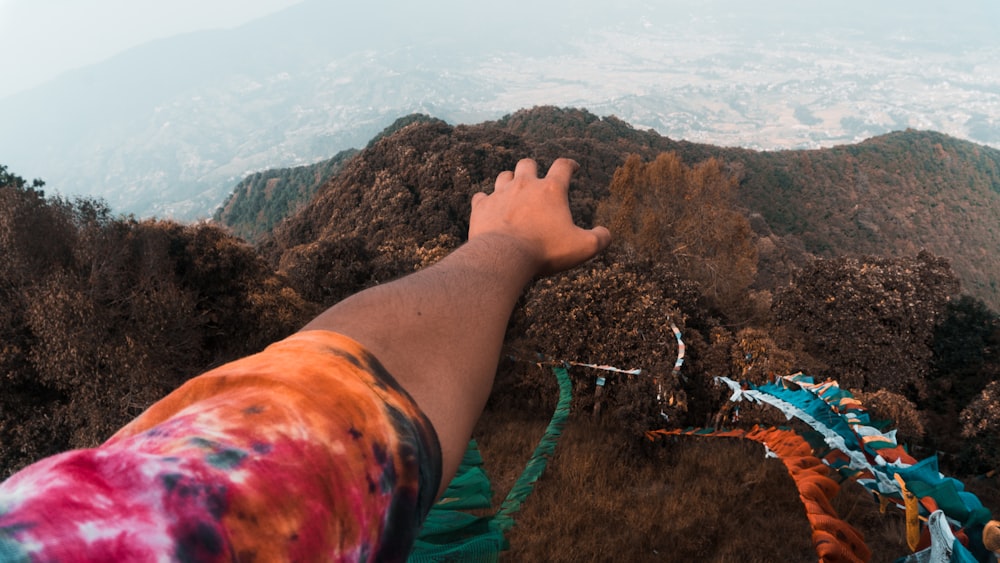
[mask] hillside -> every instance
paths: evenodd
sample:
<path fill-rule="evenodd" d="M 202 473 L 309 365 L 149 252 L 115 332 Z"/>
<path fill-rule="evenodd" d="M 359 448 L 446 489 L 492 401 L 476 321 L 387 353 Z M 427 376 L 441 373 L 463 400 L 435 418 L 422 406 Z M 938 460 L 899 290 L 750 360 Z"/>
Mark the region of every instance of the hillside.
<path fill-rule="evenodd" d="M 498 497 L 511 486 L 556 400 L 551 374 L 537 365 L 540 358 L 642 369 L 638 376 L 610 375 L 603 387 L 589 369 L 572 368 L 572 417 L 550 468 L 520 515 L 511 557 L 529 560 L 658 559 L 796 561 L 811 553 L 809 525 L 788 471 L 754 444 L 673 439 L 650 443 L 643 432 L 660 427 L 788 425 L 784 414 L 759 403 L 733 410 L 716 375 L 758 385 L 776 376 L 802 370 L 819 378 L 839 378 L 878 420 L 893 421 L 901 444 L 921 456 L 937 453 L 944 473 L 961 477 L 992 511 L 1000 510 L 1000 477 L 986 473 L 1000 461 L 1000 317 L 982 300 L 960 294 L 957 256 L 991 273 L 989 240 L 996 199 L 996 152 L 932 133 L 908 131 L 837 149 L 767 153 L 680 142 L 581 110 L 541 107 L 477 125 L 454 125 L 420 116 L 402 119 L 353 156 L 248 178 L 219 217 L 259 233 L 285 209 L 293 213 L 252 246 L 212 224 L 189 225 L 116 216 L 100 201 L 53 198 L 0 166 L 0 274 L 0 342 L 0 373 L 8 391 L 0 396 L 0 470 L 5 474 L 58 449 L 92 446 L 170 389 L 201 370 L 253 351 L 300 326 L 318 310 L 351 293 L 431 264 L 464 240 L 471 194 L 491 188 L 496 174 L 530 154 L 545 168 L 557 156 L 575 157 L 582 166 L 570 196 L 573 214 L 582 225 L 616 218 L 616 241 L 606 254 L 576 269 L 532 284 L 514 312 L 487 412 L 476 429 Z M 906 553 L 900 512 L 880 513 L 870 494 L 848 478 L 832 502 L 841 517 L 863 533 L 876 561 L 891 561 Z M 697 266 L 719 267 L 721 259 L 741 266 L 754 283 L 716 290 Z M 913 227 L 948 229 L 939 251 L 910 252 L 925 235 L 900 222 L 900 202 L 910 202 Z M 684 246 L 689 262 L 650 252 L 663 247 L 660 234 Z M 674 330 L 683 335 L 686 357 L 678 377 L 671 371 L 680 348 Z M 845 222 L 857 201 L 875 211 Z M 832 175 L 843 170 L 864 170 L 863 191 L 856 177 Z M 728 247 L 719 233 L 755 243 Z M 889 162 L 902 162 L 899 175 L 878 172 Z M 656 222 L 667 215 L 686 228 L 682 231 Z M 624 199 L 656 194 L 631 208 Z"/>
<path fill-rule="evenodd" d="M 790 151 L 755 153 L 742 161 L 748 169 L 740 193 L 745 206 L 761 214 L 778 235 L 793 235 L 810 252 L 826 257 L 849 254 L 913 255 L 923 249 L 948 259 L 964 285 L 962 290 L 991 304 L 994 309 L 1000 307 L 1000 222 L 1000 151 L 933 132 L 907 130 L 876 137 L 858 144 L 813 151 Z"/>
<path fill-rule="evenodd" d="M 99 196 L 120 212 L 188 220 L 209 216 L 235 182 L 256 171 L 311 164 L 351 147 L 359 147 L 400 115 L 422 111 L 452 122 L 478 122 L 536 104 L 585 107 L 602 116 L 614 115 L 643 128 L 651 127 L 669 137 L 722 145 L 769 149 L 829 147 L 908 127 L 928 128 L 1000 148 L 1000 130 L 996 111 L 1000 80 L 997 7 L 987 1 L 915 8 L 898 0 L 876 4 L 852 0 L 835 12 L 787 0 L 773 0 L 771 11 L 734 0 L 652 2 L 623 0 L 567 10 L 556 4 L 511 0 L 500 6 L 451 0 L 417 5 L 397 0 L 350 4 L 305 0 L 287 9 L 233 29 L 201 31 L 153 41 L 0 100 L 0 152 L 5 164 L 30 177 L 41 177 L 62 194 Z"/>
<path fill-rule="evenodd" d="M 574 210 L 582 224 L 592 223 L 597 202 L 606 197 L 612 174 L 630 153 L 649 160 L 660 152 L 674 151 L 689 165 L 716 156 L 741 180 L 737 199 L 758 235 L 759 269 L 757 288 L 772 290 L 788 282 L 793 270 L 806 264 L 810 257 L 874 254 L 896 257 L 914 256 L 922 249 L 948 259 L 967 293 L 1000 309 L 1000 261 L 993 250 L 1000 247 L 1000 151 L 932 132 L 902 131 L 831 149 L 762 152 L 675 141 L 651 131 L 640 131 L 615 118 L 600 118 L 586 111 L 537 108 L 494 121 L 453 127 L 440 122 L 425 123 L 394 136 L 390 143 L 373 143 L 320 190 L 315 200 L 279 230 L 265 246 L 276 264 L 285 250 L 321 240 L 348 237 L 374 250 L 389 236 L 421 247 L 445 234 L 453 244 L 462 239 L 468 199 L 473 192 L 488 188 L 496 171 L 512 167 L 521 156 L 532 155 L 543 161 L 566 155 L 582 163 L 572 196 Z M 390 204 L 391 213 L 373 213 Z"/>
<path fill-rule="evenodd" d="M 737 182 L 734 202 L 753 230 L 757 279 L 727 304 L 712 301 L 690 274 L 668 263 L 647 265 L 621 246 L 585 271 L 536 288 L 534 316 L 516 317 L 511 332 L 519 344 L 558 358 L 558 351 L 585 361 L 637 364 L 661 361 L 662 353 L 632 341 L 636 323 L 662 329 L 663 310 L 674 310 L 705 348 L 692 359 L 714 373 L 751 369 L 708 349 L 768 349 L 773 362 L 752 368 L 764 379 L 768 371 L 803 369 L 820 377 L 844 378 L 845 384 L 866 391 L 889 390 L 915 407 L 940 414 L 926 431 L 929 440 L 960 431 L 959 414 L 992 377 L 996 355 L 989 343 L 997 340 L 995 281 L 1000 270 L 994 255 L 998 203 L 997 151 L 933 133 L 906 131 L 835 149 L 768 153 L 679 142 L 580 110 L 534 108 L 483 124 L 451 126 L 441 121 L 419 119 L 375 141 L 344 165 L 301 211 L 278 226 L 259 248 L 303 298 L 327 305 L 353 292 L 426 266 L 463 241 L 471 194 L 490 189 L 497 170 L 511 169 L 521 156 L 534 155 L 544 166 L 557 156 L 568 156 L 582 163 L 569 201 L 575 216 L 582 225 L 591 225 L 615 175 L 631 153 L 648 162 L 662 152 L 675 152 L 688 167 L 715 157 Z M 600 318 L 631 319 L 613 328 L 562 326 L 564 308 L 584 317 L 601 309 Z M 710 390 L 689 388 L 692 422 L 714 408 Z M 587 282 L 623 289 L 613 295 L 562 302 L 551 296 L 584 294 Z M 640 290 L 657 299 L 637 311 L 632 292 Z M 684 198 L 656 204 L 683 208 Z M 964 340 L 980 343 L 968 348 L 954 344 Z"/>
<path fill-rule="evenodd" d="M 310 165 L 291 168 L 274 169 L 255 173 L 243 179 L 213 215 L 213 220 L 225 225 L 236 235 L 253 242 L 270 231 L 282 220 L 297 211 L 297 206 L 305 205 L 312 197 L 316 190 L 341 169 L 346 161 L 356 154 L 357 150 L 347 150 L 339 153 L 332 158 Z"/>

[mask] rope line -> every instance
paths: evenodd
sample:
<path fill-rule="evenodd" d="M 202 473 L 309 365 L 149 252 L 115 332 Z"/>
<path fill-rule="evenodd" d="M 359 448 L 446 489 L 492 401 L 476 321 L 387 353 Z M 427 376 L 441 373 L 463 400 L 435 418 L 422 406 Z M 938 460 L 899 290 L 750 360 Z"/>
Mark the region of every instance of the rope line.
<path fill-rule="evenodd" d="M 489 508 L 492 492 L 489 480 L 482 469 L 483 462 L 475 439 L 470 442 L 458 472 L 449 485 L 444 495 L 432 508 L 410 555 L 407 563 L 439 563 L 457 561 L 476 563 L 496 563 L 500 552 L 509 548 L 505 535 L 515 524 L 514 516 L 531 493 L 554 451 L 569 415 L 572 401 L 572 384 L 565 366 L 555 366 L 552 370 L 559 384 L 559 399 L 551 420 L 526 466 L 496 513 L 492 517 L 471 515 L 463 510 Z"/>
<path fill-rule="evenodd" d="M 562 432 L 569 415 L 572 398 L 572 384 L 565 367 L 554 367 L 553 371 L 559 383 L 559 399 L 552 418 L 526 467 L 508 494 L 501 507 L 491 522 L 491 527 L 494 526 L 502 532 L 509 530 L 514 524 L 514 515 L 533 490 L 536 482 L 546 468 L 549 458 L 553 455 L 558 439 Z"/>
<path fill-rule="evenodd" d="M 726 378 L 717 378 L 733 390 L 731 401 L 747 400 L 766 403 L 782 411 L 790 418 L 797 418 L 822 435 L 827 445 L 844 455 L 841 459 L 822 459 L 832 469 L 866 487 L 879 498 L 881 511 L 891 502 L 905 511 L 908 517 L 908 532 L 915 535 L 919 520 L 935 518 L 936 524 L 954 527 L 957 534 L 976 538 L 993 515 L 975 495 L 964 490 L 964 484 L 939 472 L 937 456 L 933 456 L 917 461 L 896 441 L 895 431 L 885 432 L 875 427 L 860 401 L 832 380 L 819 383 L 801 373 L 782 377 L 764 385 L 740 384 Z M 957 543 L 953 550 L 964 555 L 969 550 Z M 931 544 L 932 549 L 942 548 Z M 912 561 L 927 561 L 919 558 Z"/>

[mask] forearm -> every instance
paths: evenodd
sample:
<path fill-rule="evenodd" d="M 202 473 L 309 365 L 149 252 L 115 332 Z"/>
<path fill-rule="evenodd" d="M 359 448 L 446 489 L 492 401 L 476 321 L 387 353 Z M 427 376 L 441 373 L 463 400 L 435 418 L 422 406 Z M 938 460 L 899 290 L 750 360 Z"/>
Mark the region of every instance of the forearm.
<path fill-rule="evenodd" d="M 568 159 L 556 159 L 543 179 L 538 177 L 536 162 L 524 158 L 514 170 L 499 173 L 493 194 L 479 193 L 473 196 L 468 242 L 434 266 L 388 284 L 371 288 L 332 307 L 304 328 L 337 331 L 365 345 L 409 393 L 432 422 L 441 444 L 443 459 L 442 489 L 449 482 L 462 459 L 468 440 L 491 389 L 506 326 L 521 291 L 534 276 L 566 270 L 589 259 L 610 244 L 610 233 L 603 227 L 582 230 L 573 223 L 568 204 L 569 180 L 579 165 Z"/>
<path fill-rule="evenodd" d="M 304 330 L 331 330 L 353 338 L 368 348 L 412 396 L 434 425 L 441 443 L 444 460 L 443 484 L 447 483 L 457 468 L 472 430 L 491 390 L 507 322 L 521 292 L 541 266 L 511 238 L 498 235 L 484 235 L 470 241 L 435 265 L 404 278 L 363 291 L 335 305 L 307 325 Z"/>

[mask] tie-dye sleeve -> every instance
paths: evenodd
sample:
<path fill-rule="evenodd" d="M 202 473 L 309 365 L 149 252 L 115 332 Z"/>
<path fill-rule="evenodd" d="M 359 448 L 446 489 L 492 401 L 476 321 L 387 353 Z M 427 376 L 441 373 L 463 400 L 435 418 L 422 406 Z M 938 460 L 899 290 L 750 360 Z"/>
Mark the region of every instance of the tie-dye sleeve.
<path fill-rule="evenodd" d="M 433 427 L 410 397 L 363 347 L 342 335 L 307 330 L 271 346 L 261 353 L 228 364 L 193 379 L 160 401 L 97 448 L 72 451 L 40 461 L 0 484 L 0 561 L 403 561 L 435 496 L 441 475 L 441 453 Z"/>

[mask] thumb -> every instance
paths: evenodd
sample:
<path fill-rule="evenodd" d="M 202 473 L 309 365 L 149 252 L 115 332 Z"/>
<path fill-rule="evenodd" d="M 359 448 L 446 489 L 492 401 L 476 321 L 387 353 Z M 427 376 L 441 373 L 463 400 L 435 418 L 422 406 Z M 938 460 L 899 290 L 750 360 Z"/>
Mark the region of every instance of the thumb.
<path fill-rule="evenodd" d="M 596 237 L 597 247 L 594 253 L 595 255 L 606 249 L 610 245 L 612 238 L 610 231 L 606 227 L 598 226 L 589 230 L 590 233 Z"/>

